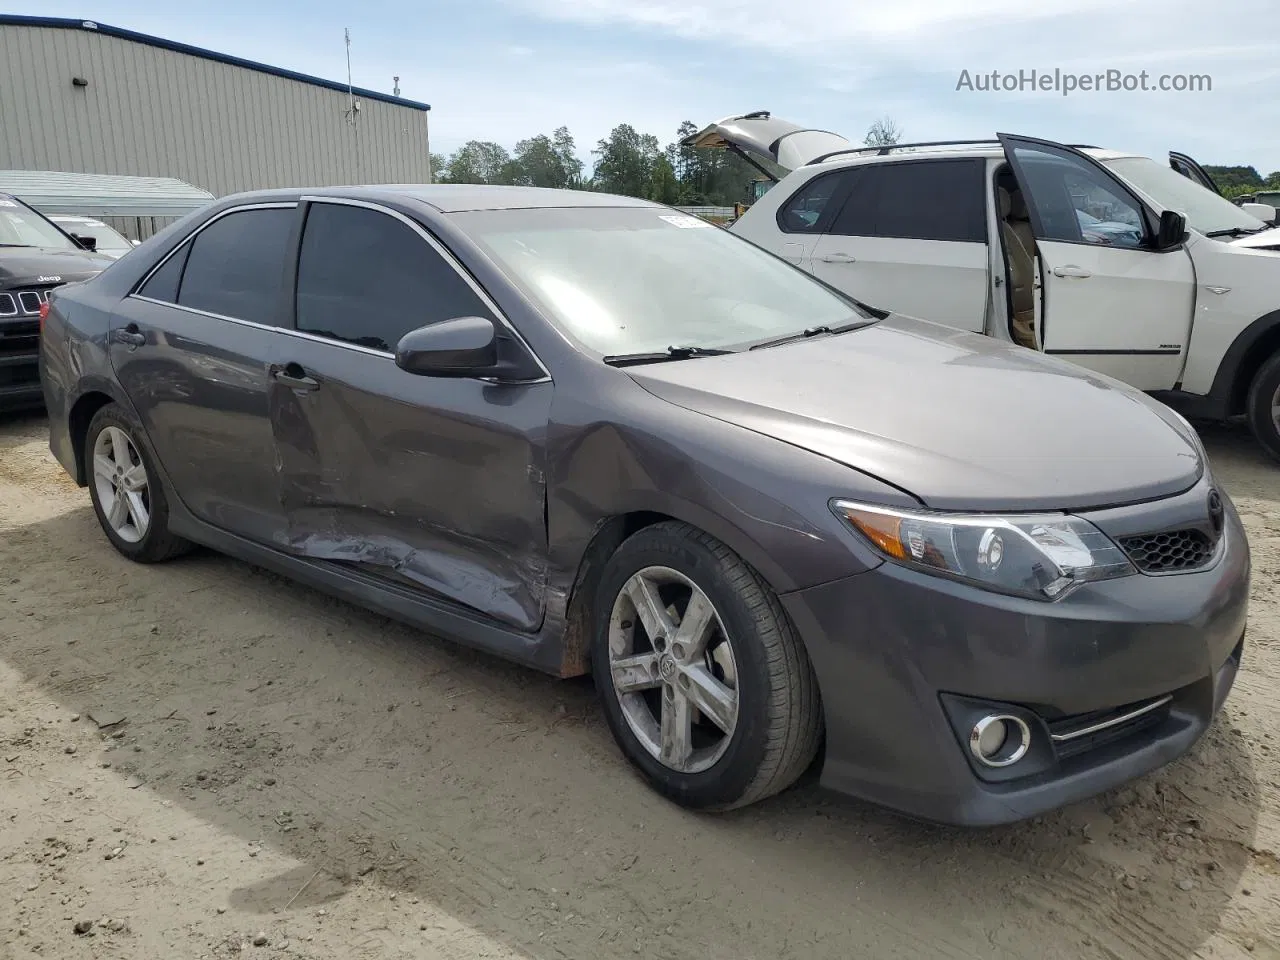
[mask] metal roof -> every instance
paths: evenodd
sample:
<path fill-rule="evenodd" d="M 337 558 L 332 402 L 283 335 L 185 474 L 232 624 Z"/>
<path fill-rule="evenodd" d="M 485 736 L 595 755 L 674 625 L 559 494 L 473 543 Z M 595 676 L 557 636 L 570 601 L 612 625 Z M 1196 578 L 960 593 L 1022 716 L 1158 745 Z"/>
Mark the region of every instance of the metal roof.
<path fill-rule="evenodd" d="M 328 80 L 257 62 L 93 21 L 63 18 L 0 14 L 0 26 L 8 25 L 89 31 L 201 58 L 215 61 L 345 93 L 349 90 L 346 84 Z M 381 101 L 426 112 L 431 109 L 429 104 L 409 100 L 373 90 L 352 87 L 350 92 L 363 98 Z"/>
<path fill-rule="evenodd" d="M 210 192 L 174 178 L 129 176 L 22 170 L 0 170 L 0 193 L 17 197 L 44 214 L 68 214 L 94 216 L 153 217 L 182 217 L 215 199 Z"/>

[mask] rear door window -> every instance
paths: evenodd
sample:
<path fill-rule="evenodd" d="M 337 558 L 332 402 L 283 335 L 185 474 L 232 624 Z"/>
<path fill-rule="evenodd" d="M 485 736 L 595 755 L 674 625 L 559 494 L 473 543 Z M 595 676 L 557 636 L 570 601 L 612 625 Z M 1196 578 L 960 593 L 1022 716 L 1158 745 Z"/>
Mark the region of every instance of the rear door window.
<path fill-rule="evenodd" d="M 423 326 L 462 316 L 494 317 L 481 298 L 456 269 L 410 226 L 386 213 L 364 207 L 316 201 L 310 207 L 305 224 L 298 267 L 296 303 L 298 331 L 391 353 L 405 333 Z"/>
<path fill-rule="evenodd" d="M 838 235 L 985 243 L 987 239 L 984 160 L 963 158 L 871 164 L 863 166 L 844 205 L 828 232 Z"/>
<path fill-rule="evenodd" d="M 292 208 L 260 208 L 232 212 L 216 220 L 194 237 L 182 275 L 177 301 L 179 305 L 231 318 L 271 325 L 276 323 L 291 232 L 296 211 Z"/>

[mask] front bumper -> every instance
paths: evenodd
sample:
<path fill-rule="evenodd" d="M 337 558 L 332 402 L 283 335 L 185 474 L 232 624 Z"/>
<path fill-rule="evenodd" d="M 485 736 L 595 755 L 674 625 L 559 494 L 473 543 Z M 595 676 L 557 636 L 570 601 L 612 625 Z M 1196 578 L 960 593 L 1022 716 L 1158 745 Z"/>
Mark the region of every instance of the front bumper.
<path fill-rule="evenodd" d="M 820 682 L 827 726 L 822 785 L 928 820 L 976 827 L 1017 821 L 1104 791 L 1167 764 L 1188 750 L 1206 730 L 1232 687 L 1244 644 L 1251 560 L 1243 527 L 1228 500 L 1222 545 L 1214 565 L 1198 572 L 1169 576 L 1140 575 L 1085 586 L 1055 604 L 1002 596 L 887 563 L 868 573 L 784 595 L 781 600 L 806 643 Z M 1024 760 L 1001 772 L 983 768 L 970 753 L 965 736 L 975 714 L 989 712 L 1014 712 L 1028 721 L 1034 748 Z M 1102 735 L 1053 740 L 1164 699 L 1170 700 Z"/>

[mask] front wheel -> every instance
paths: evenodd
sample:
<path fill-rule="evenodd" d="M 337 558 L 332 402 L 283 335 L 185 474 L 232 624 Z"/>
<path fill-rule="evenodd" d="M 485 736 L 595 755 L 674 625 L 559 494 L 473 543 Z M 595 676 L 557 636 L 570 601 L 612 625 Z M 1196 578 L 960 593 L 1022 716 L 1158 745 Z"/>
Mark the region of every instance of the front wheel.
<path fill-rule="evenodd" d="M 725 545 L 686 524 L 666 521 L 640 531 L 620 545 L 603 572 L 596 600 L 593 673 L 609 725 L 625 756 L 661 794 L 693 809 L 725 810 L 750 804 L 789 787 L 813 760 L 819 745 L 822 719 L 816 678 L 805 650 L 773 592 L 756 573 Z"/>
<path fill-rule="evenodd" d="M 1280 461 L 1280 352 L 1264 363 L 1255 376 L 1249 390 L 1247 413 L 1251 429 L 1259 444 L 1275 459 Z"/>

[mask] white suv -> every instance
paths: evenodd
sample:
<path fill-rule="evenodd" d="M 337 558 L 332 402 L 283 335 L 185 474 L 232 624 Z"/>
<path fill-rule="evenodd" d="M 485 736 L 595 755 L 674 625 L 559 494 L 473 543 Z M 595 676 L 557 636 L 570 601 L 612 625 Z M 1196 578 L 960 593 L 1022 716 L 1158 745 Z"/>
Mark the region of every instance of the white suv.
<path fill-rule="evenodd" d="M 1189 178 L 1184 155 L 1172 155 L 1169 165 L 1126 153 L 1005 135 L 991 140 L 859 148 L 836 134 L 801 127 L 760 112 L 721 120 L 685 140 L 686 145 L 727 148 L 789 171 L 730 228 L 872 306 L 990 335 L 1061 357 L 1141 388 L 1193 418 L 1221 419 L 1244 414 L 1265 450 L 1280 460 L 1280 230 L 1269 227 L 1277 212 L 1264 204 L 1240 208 Z"/>

